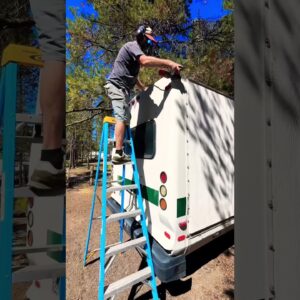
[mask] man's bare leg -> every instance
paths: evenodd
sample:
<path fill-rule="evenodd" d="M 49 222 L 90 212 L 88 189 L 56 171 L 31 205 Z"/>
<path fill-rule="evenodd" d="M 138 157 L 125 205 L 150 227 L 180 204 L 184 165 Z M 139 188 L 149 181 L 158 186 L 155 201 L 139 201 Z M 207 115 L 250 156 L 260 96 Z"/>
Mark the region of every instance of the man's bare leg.
<path fill-rule="evenodd" d="M 65 44 L 65 8 L 64 1 L 60 0 L 53 0 L 50 5 L 44 1 L 34 0 L 30 0 L 31 8 L 36 25 L 39 32 L 39 43 L 42 54 L 42 59 L 44 62 L 44 66 L 41 70 L 40 77 L 40 104 L 43 117 L 43 144 L 39 163 L 36 166 L 30 179 L 29 186 L 36 192 L 44 191 L 64 193 L 65 188 L 64 153 L 61 147 L 65 121 Z"/>
<path fill-rule="evenodd" d="M 126 128 L 125 122 L 119 121 L 117 119 L 115 128 L 116 146 L 116 150 L 121 150 L 123 146 L 123 141 L 125 133 L 125 126 Z"/>
<path fill-rule="evenodd" d="M 124 121 L 118 121 L 117 119 L 116 123 L 115 130 L 116 148 L 115 153 L 112 157 L 112 162 L 116 164 L 118 164 L 125 163 L 131 161 L 131 159 L 130 155 L 127 155 L 123 150 L 123 140 L 125 135 L 126 125 Z"/>
<path fill-rule="evenodd" d="M 62 139 L 64 126 L 65 110 L 65 62 L 55 61 L 47 61 L 41 71 L 40 81 L 41 79 L 40 92 L 41 108 L 43 116 L 43 149 L 48 150 L 61 148 Z"/>
<path fill-rule="evenodd" d="M 65 108 L 65 63 L 61 61 L 54 61 L 50 60 L 45 62 L 45 64 L 41 71 L 40 78 L 40 103 L 43 116 L 43 143 L 40 160 L 33 173 L 30 180 L 29 185 L 34 192 L 39 193 L 43 191 L 60 194 L 65 191 L 64 157 L 63 152 L 61 148 L 62 144 L 62 137 L 64 128 Z"/>

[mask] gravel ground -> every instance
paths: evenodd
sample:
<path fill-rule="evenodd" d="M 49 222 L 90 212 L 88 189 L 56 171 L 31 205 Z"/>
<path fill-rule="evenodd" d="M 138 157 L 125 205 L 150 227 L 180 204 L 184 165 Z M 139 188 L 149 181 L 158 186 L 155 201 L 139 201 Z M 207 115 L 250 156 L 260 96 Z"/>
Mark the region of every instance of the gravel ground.
<path fill-rule="evenodd" d="M 158 288 L 161 299 L 195 299 L 206 300 L 233 299 L 234 277 L 234 248 L 232 245 L 233 233 L 230 234 L 214 243 L 205 247 L 190 258 L 189 262 L 192 266 L 191 275 L 179 281 L 169 284 L 161 284 L 158 280 Z M 83 268 L 83 254 L 89 217 L 89 213 L 93 188 L 87 184 L 81 184 L 73 188 L 67 190 L 67 300 L 97 300 L 98 277 L 99 267 L 98 252 L 94 258 L 96 261 Z M 139 269 L 141 262 L 141 258 L 135 250 L 130 251 L 118 256 L 109 270 L 106 283 L 112 282 Z M 119 295 L 116 299 L 152 299 L 149 287 L 143 285 L 142 288 L 136 291 L 126 291 Z M 117 224 L 109 224 L 107 228 L 108 232 L 107 237 L 109 243 L 117 242 L 119 228 Z M 95 220 L 92 233 L 90 249 L 99 248 L 99 227 Z M 96 212 L 100 215 L 100 205 L 98 201 L 96 207 Z"/>

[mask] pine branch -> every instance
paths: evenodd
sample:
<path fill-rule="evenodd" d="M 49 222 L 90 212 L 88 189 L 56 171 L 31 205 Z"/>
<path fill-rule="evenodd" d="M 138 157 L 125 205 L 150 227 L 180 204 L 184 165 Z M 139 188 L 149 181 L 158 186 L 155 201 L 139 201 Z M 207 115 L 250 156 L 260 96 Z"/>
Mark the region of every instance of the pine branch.
<path fill-rule="evenodd" d="M 86 42 L 88 42 L 95 46 L 97 46 L 102 49 L 112 53 L 116 52 L 116 50 L 110 49 L 107 47 L 97 42 L 90 39 L 86 36 L 82 34 L 78 34 L 71 31 L 68 31 L 69 34 L 75 36 L 75 37 L 83 39 Z"/>
<path fill-rule="evenodd" d="M 112 111 L 112 108 L 102 108 L 98 107 L 100 108 L 91 108 L 75 109 L 70 111 L 66 111 L 66 114 L 71 113 L 81 112 L 90 111 Z"/>
<path fill-rule="evenodd" d="M 95 116 L 103 114 L 101 113 L 103 112 L 98 112 L 91 116 L 82 120 L 71 123 L 66 125 L 66 127 L 68 127 L 80 124 L 90 120 L 94 118 Z"/>

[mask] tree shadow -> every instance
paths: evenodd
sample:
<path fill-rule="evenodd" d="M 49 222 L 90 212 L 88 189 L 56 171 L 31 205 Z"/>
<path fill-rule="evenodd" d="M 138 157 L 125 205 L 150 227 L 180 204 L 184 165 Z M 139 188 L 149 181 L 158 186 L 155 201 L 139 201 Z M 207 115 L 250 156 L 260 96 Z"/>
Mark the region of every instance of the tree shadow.
<path fill-rule="evenodd" d="M 189 106 L 187 110 L 188 117 L 176 120 L 183 131 L 186 125 L 189 128 L 187 134 L 189 138 L 198 148 L 203 150 L 204 154 L 199 153 L 201 160 L 201 168 L 205 178 L 207 189 L 214 202 L 215 209 L 221 220 L 227 219 L 230 215 L 230 208 L 232 204 L 234 177 L 234 136 L 232 130 L 234 124 L 233 101 L 220 95 L 219 95 L 205 87 L 200 86 L 196 88 L 196 84 L 189 84 L 189 92 L 192 96 L 189 101 Z M 180 111 L 183 108 L 179 107 Z M 224 202 L 229 204 L 227 206 Z"/>
<path fill-rule="evenodd" d="M 197 118 L 196 114 L 193 115 L 190 121 L 189 135 L 192 140 L 203 147 L 205 154 L 202 159 L 203 172 L 205 176 L 207 187 L 215 203 L 216 210 L 220 216 L 221 220 L 228 218 L 228 213 L 223 211 L 224 203 L 220 208 L 219 198 L 224 197 L 231 201 L 231 196 L 227 190 L 228 185 L 233 185 L 233 166 L 234 162 L 233 147 L 233 135 L 232 131 L 229 127 L 234 125 L 233 116 L 233 104 L 227 99 L 229 102 L 229 124 L 226 124 L 218 106 L 219 99 L 212 93 L 208 96 L 206 90 L 199 92 L 192 84 L 190 92 L 195 93 L 195 97 L 199 103 L 196 103 L 198 111 L 200 109 L 202 113 L 201 118 Z M 139 109 L 137 124 L 144 123 L 158 117 L 162 110 L 171 89 L 178 89 L 182 94 L 187 93 L 185 86 L 181 80 L 176 79 L 170 81 L 164 90 L 158 86 L 153 86 L 141 94 L 141 105 L 145 105 L 147 109 Z M 228 249 L 233 243 L 233 231 L 227 233 L 188 255 L 186 260 L 187 268 L 187 276 L 191 275 L 204 265 Z M 166 299 L 167 292 L 173 296 L 183 294 L 190 290 L 192 285 L 192 278 L 185 281 L 180 280 L 170 283 L 161 283 L 158 288 L 161 299 Z M 179 126 L 182 131 L 186 131 L 186 110 L 185 103 L 181 102 L 178 103 L 174 102 L 174 105 L 178 105 L 181 114 L 181 118 L 177 120 Z M 129 299 L 152 299 L 151 291 L 135 298 L 140 284 L 132 288 Z M 152 99 L 151 95 L 155 87 L 162 91 L 159 104 Z M 137 161 L 140 178 L 145 178 L 144 167 L 144 161 L 142 159 Z M 150 216 L 149 211 L 149 204 L 147 200 L 145 205 L 148 217 Z M 196 112 L 195 103 L 190 103 L 192 112 Z M 232 169 L 228 168 L 227 163 L 230 162 Z M 232 255 L 229 251 L 226 255 Z M 167 86 L 171 83 L 171 88 Z M 216 123 L 221 126 L 215 126 Z"/>
<path fill-rule="evenodd" d="M 134 105 L 135 101 L 140 102 L 141 107 L 147 107 L 147 109 L 139 109 L 138 114 L 137 124 L 143 123 L 153 119 L 157 118 L 161 112 L 164 106 L 165 102 L 168 97 L 171 90 L 175 89 L 179 90 L 181 94 L 186 93 L 186 90 L 180 79 L 172 79 L 167 81 L 166 82 L 166 86 L 163 88 L 156 84 L 152 85 L 145 91 L 141 93 L 137 96 L 135 100 L 133 100 L 132 105 Z M 151 96 L 155 87 L 157 89 L 162 92 L 160 103 L 156 104 Z"/>
<path fill-rule="evenodd" d="M 132 105 L 134 105 L 134 101 L 140 102 L 141 107 L 147 107 L 147 109 L 138 109 L 137 125 L 141 124 L 154 119 L 158 117 L 164 107 L 165 102 L 169 95 L 171 90 L 175 89 L 179 90 L 181 94 L 186 93 L 186 90 L 180 79 L 176 78 L 171 78 L 170 80 L 166 80 L 166 84 L 164 87 L 160 87 L 157 83 L 151 86 L 145 91 L 139 94 L 133 102 Z M 144 167 L 144 159 L 137 159 L 137 165 L 140 178 L 145 178 Z M 151 96 L 154 90 L 155 88 L 161 91 L 161 95 L 159 104 L 156 104 Z M 151 232 L 151 226 L 152 226 L 150 213 L 149 210 L 149 205 L 148 201 L 145 201 L 145 213 L 147 217 L 148 215 L 149 221 L 149 228 Z M 135 149 L 135 153 L 137 152 Z"/>
<path fill-rule="evenodd" d="M 187 272 L 186 276 L 190 276 L 198 270 L 203 266 L 223 253 L 227 256 L 234 256 L 234 254 L 227 249 L 234 245 L 234 231 L 232 230 L 219 237 L 210 243 L 206 245 L 195 251 L 187 256 L 186 261 L 186 266 Z M 172 282 L 166 283 L 161 283 L 158 287 L 158 291 L 160 299 L 162 300 L 166 299 L 167 293 L 173 297 L 185 294 L 192 289 L 192 278 L 190 278 L 186 280 L 177 280 Z M 150 291 L 136 297 L 143 283 L 140 283 L 132 287 L 130 294 L 128 299 L 137 299 L 141 300 L 152 299 L 152 295 Z M 224 289 L 224 294 L 233 299 L 233 289 Z M 139 267 L 139 270 L 147 266 L 145 260 L 143 259 Z"/>

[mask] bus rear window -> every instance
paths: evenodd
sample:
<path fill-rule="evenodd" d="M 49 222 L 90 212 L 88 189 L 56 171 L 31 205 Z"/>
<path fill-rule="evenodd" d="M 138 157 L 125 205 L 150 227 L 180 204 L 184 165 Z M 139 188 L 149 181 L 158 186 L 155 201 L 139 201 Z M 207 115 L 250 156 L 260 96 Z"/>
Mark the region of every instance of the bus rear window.
<path fill-rule="evenodd" d="M 145 123 L 139 125 L 131 129 L 133 138 L 136 157 L 142 159 L 152 159 L 155 155 L 155 151 L 156 129 L 156 125 L 154 120 L 152 120 Z"/>

